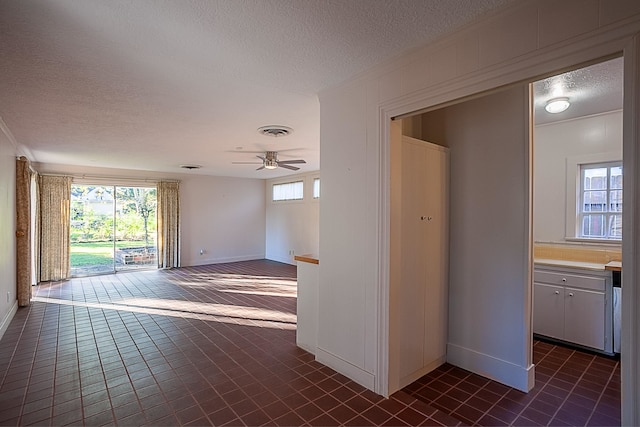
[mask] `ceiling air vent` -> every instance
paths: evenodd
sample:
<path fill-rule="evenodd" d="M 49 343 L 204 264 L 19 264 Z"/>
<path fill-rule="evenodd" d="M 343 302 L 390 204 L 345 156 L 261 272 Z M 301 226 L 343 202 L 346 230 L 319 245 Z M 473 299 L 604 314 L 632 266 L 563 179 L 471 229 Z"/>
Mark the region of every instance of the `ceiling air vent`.
<path fill-rule="evenodd" d="M 286 126 L 272 125 L 268 125 L 270 126 L 265 126 L 258 128 L 258 132 L 264 136 L 277 137 L 283 137 L 288 135 L 293 132 L 292 128 Z"/>
<path fill-rule="evenodd" d="M 190 170 L 199 169 L 203 166 L 200 165 L 190 164 L 186 164 L 184 165 L 180 165 L 181 168 Z"/>

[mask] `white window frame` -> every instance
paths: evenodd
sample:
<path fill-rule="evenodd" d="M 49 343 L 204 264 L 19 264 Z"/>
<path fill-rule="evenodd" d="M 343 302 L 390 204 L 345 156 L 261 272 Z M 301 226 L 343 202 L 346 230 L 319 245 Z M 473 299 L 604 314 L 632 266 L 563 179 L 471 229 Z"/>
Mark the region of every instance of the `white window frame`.
<path fill-rule="evenodd" d="M 301 180 L 289 181 L 280 183 L 276 183 L 272 184 L 271 199 L 272 202 L 289 202 L 300 201 L 304 200 L 304 179 L 299 179 Z M 293 185 L 300 186 L 300 197 L 295 196 L 287 198 L 280 198 L 276 199 L 275 193 L 276 191 L 276 187 L 288 186 L 289 185 Z"/>
<path fill-rule="evenodd" d="M 602 164 L 618 162 L 622 163 L 622 151 L 609 152 L 566 157 L 566 194 L 565 217 L 565 240 L 578 242 L 601 243 L 616 245 L 621 245 L 621 239 L 606 239 L 586 238 L 578 237 L 581 235 L 580 228 L 582 224 L 578 221 L 581 201 L 581 166 L 588 164 Z"/>
<path fill-rule="evenodd" d="M 320 178 L 318 177 L 313 177 L 312 180 L 312 196 L 315 200 L 319 199 L 321 194 L 320 191 Z M 316 181 L 318 185 L 316 189 Z"/>
<path fill-rule="evenodd" d="M 616 190 L 622 191 L 622 189 L 611 189 L 611 169 L 617 167 L 622 168 L 622 161 L 615 162 L 598 163 L 580 164 L 580 191 L 579 195 L 580 201 L 577 213 L 577 224 L 578 228 L 577 237 L 583 239 L 601 239 L 615 241 L 621 241 L 621 238 L 613 237 L 609 234 L 612 220 L 615 215 L 622 215 L 622 211 L 611 211 L 610 206 L 611 202 L 610 197 L 611 191 Z M 600 237 L 585 236 L 583 233 L 583 223 L 585 216 L 594 214 L 599 215 L 603 215 L 605 219 L 605 225 L 604 236 Z M 604 189 L 600 190 L 588 190 L 584 188 L 585 178 L 585 171 L 592 169 L 606 169 L 607 170 L 606 185 Z M 603 191 L 606 193 L 605 208 L 603 211 L 584 211 L 584 195 L 589 191 Z"/>

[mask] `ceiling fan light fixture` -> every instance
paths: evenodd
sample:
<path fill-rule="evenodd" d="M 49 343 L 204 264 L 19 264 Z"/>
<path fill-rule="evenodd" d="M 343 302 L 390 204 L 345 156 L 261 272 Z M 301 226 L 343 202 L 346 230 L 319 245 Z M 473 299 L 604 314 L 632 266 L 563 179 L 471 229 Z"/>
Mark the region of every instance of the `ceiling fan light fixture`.
<path fill-rule="evenodd" d="M 545 110 L 549 113 L 554 114 L 560 113 L 568 109 L 570 105 L 569 98 L 565 97 L 559 97 L 551 99 L 547 102 L 545 106 Z"/>
<path fill-rule="evenodd" d="M 265 169 L 276 169 L 278 166 L 277 160 L 270 159 L 266 159 L 264 162 L 264 165 Z"/>

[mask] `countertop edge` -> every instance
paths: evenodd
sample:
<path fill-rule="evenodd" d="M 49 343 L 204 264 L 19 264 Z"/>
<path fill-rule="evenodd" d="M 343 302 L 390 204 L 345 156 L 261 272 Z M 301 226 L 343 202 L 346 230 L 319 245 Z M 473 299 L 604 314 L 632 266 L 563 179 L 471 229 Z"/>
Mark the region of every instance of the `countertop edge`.
<path fill-rule="evenodd" d="M 294 260 L 302 262 L 305 262 L 313 264 L 319 264 L 319 259 L 312 255 L 296 255 L 295 257 L 294 255 Z"/>
<path fill-rule="evenodd" d="M 534 259 L 534 265 L 541 265 L 574 268 L 596 271 L 621 271 L 622 265 L 620 261 L 612 261 L 608 263 L 598 263 L 575 261 L 551 259 L 538 258 Z"/>

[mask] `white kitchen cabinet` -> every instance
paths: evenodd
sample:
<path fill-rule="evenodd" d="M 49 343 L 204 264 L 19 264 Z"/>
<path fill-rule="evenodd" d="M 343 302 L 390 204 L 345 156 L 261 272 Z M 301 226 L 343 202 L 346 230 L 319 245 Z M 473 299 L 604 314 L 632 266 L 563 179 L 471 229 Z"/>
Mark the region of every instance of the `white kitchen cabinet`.
<path fill-rule="evenodd" d="M 577 289 L 573 288 L 565 288 L 565 339 L 577 344 L 602 350 L 605 350 L 607 333 L 605 335 L 605 322 L 606 300 L 604 292 Z"/>
<path fill-rule="evenodd" d="M 535 283 L 534 288 L 534 332 L 538 334 L 557 339 L 564 339 L 564 288 L 559 286 L 545 284 L 539 283 Z"/>
<path fill-rule="evenodd" d="M 534 274 L 534 320 L 533 325 L 535 334 L 556 339 L 601 351 L 607 353 L 612 353 L 612 306 L 610 273 L 603 271 L 595 271 L 554 267 L 536 267 Z"/>
<path fill-rule="evenodd" d="M 392 164 L 399 167 L 392 169 L 391 246 L 390 345 L 390 365 L 390 390 L 401 389 L 445 362 L 447 337 L 448 265 L 448 220 L 449 150 L 445 147 L 404 136 L 396 148 L 397 156 Z"/>

